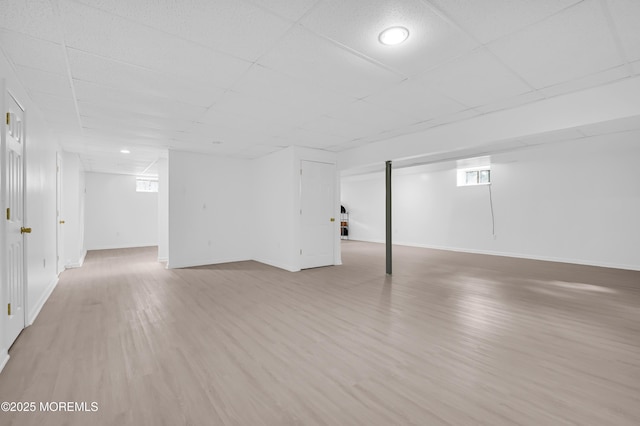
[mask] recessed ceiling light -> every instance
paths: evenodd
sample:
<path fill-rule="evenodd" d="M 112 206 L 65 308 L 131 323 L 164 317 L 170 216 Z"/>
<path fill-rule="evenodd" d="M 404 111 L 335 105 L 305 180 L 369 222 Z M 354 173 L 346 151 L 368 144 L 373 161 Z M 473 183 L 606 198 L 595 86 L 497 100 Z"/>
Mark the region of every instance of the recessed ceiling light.
<path fill-rule="evenodd" d="M 399 44 L 403 42 L 407 39 L 409 35 L 409 31 L 407 28 L 399 26 L 388 28 L 381 32 L 379 36 L 379 40 L 382 44 L 389 45 L 395 45 Z"/>
<path fill-rule="evenodd" d="M 128 154 L 131 152 L 127 149 L 122 149 L 120 152 L 124 154 Z"/>

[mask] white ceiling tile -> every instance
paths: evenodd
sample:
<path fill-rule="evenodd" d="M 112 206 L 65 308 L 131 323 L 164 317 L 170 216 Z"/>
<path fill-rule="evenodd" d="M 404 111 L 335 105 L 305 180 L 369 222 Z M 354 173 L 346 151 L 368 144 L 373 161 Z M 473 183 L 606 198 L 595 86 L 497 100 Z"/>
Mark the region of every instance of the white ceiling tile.
<path fill-rule="evenodd" d="M 586 126 L 582 126 L 578 129 L 583 133 L 588 136 L 602 135 L 607 134 L 640 130 L 640 116 L 627 117 L 627 118 L 598 123 Z"/>
<path fill-rule="evenodd" d="M 84 81 L 97 83 L 106 86 L 128 91 L 165 98 L 173 99 L 179 102 L 205 107 L 209 106 L 224 93 L 224 90 L 210 85 L 196 84 L 188 80 L 166 75 L 139 67 L 88 54 L 74 49 L 68 49 L 71 72 L 74 79 Z"/>
<path fill-rule="evenodd" d="M 503 99 L 480 106 L 475 107 L 474 109 L 483 113 L 486 113 L 501 110 L 512 108 L 540 100 L 545 99 L 545 95 L 540 91 L 531 91 L 519 95 Z"/>
<path fill-rule="evenodd" d="M 352 139 L 370 135 L 377 132 L 371 129 L 368 125 L 348 120 L 340 119 L 325 115 L 314 118 L 302 124 L 300 128 L 334 136 L 338 136 L 345 140 L 352 140 Z"/>
<path fill-rule="evenodd" d="M 21 82 L 27 87 L 28 87 L 30 92 L 40 92 L 69 99 L 73 99 L 73 96 L 68 76 L 60 74 L 51 73 L 37 69 L 19 66 L 16 66 L 16 71 Z"/>
<path fill-rule="evenodd" d="M 149 115 L 139 111 L 132 111 L 122 108 L 117 105 L 104 106 L 80 101 L 77 106 L 80 112 L 81 118 L 87 117 L 88 118 L 100 119 L 106 122 L 111 122 L 124 123 L 130 126 L 138 126 L 147 128 L 167 130 L 178 130 L 183 129 L 193 122 L 191 119 L 187 119 L 175 117 L 165 117 Z"/>
<path fill-rule="evenodd" d="M 622 65 L 590 75 L 541 89 L 540 91 L 549 97 L 585 89 L 609 83 L 629 76 L 629 70 L 627 65 Z"/>
<path fill-rule="evenodd" d="M 242 148 L 242 150 L 238 153 L 246 158 L 254 159 L 276 152 L 284 148 L 278 146 L 258 145 L 253 145 Z"/>
<path fill-rule="evenodd" d="M 248 3 L 235 0 L 199 0 L 164 2 L 153 0 L 79 0 L 83 3 L 151 27 L 241 58 L 253 61 L 278 40 L 291 27 L 291 22 L 278 17 L 262 9 Z"/>
<path fill-rule="evenodd" d="M 75 3 L 64 1 L 61 6 L 65 28 L 66 43 L 68 47 L 150 69 L 158 72 L 217 87 L 227 88 L 244 72 L 249 68 L 250 63 L 210 49 L 151 28 L 143 26 L 97 9 Z"/>
<path fill-rule="evenodd" d="M 475 48 L 478 44 L 457 28 L 438 15 L 423 0 L 404 0 L 391 2 L 387 0 L 327 0 L 299 21 L 307 28 L 378 61 L 406 76 L 414 75 L 443 63 Z M 410 32 L 409 38 L 399 46 L 389 46 L 381 44 L 378 39 L 380 32 L 391 26 L 405 26 Z"/>
<path fill-rule="evenodd" d="M 461 110 L 467 109 L 467 107 L 432 88 L 424 78 L 417 77 L 408 79 L 383 91 L 374 94 L 365 98 L 366 101 L 382 107 L 388 108 L 413 118 L 417 121 L 422 121 Z"/>
<path fill-rule="evenodd" d="M 402 80 L 401 76 L 378 66 L 330 42 L 312 34 L 303 28 L 298 27 L 293 30 L 271 51 L 258 61 L 268 67 L 303 80 L 313 85 L 317 85 L 336 92 L 359 98 L 389 86 Z"/>
<path fill-rule="evenodd" d="M 429 72 L 423 76 L 423 81 L 447 96 L 469 107 L 473 107 L 497 101 L 531 91 L 531 88 L 499 62 L 493 55 L 482 48 L 472 53 Z"/>
<path fill-rule="evenodd" d="M 0 30 L 0 45 L 10 60 L 13 64 L 42 70 L 53 73 L 64 75 L 68 74 L 66 62 L 62 45 L 43 40 L 36 39 L 28 36 L 8 31 Z"/>
<path fill-rule="evenodd" d="M 250 129 L 253 131 L 258 132 L 264 135 L 276 135 L 285 132 L 294 125 L 285 123 L 272 121 L 263 117 L 255 117 L 246 115 L 241 112 L 237 113 L 211 108 L 197 121 L 203 124 L 217 128 L 232 129 L 239 131 L 246 129 Z"/>
<path fill-rule="evenodd" d="M 369 142 L 364 139 L 359 139 L 327 147 L 326 149 L 330 151 L 337 152 L 342 152 L 351 149 L 363 146 L 371 142 Z"/>
<path fill-rule="evenodd" d="M 212 109 L 216 111 L 226 112 L 242 116 L 249 117 L 257 122 L 268 121 L 278 124 L 290 125 L 292 126 L 303 120 L 304 120 L 315 114 L 306 108 L 298 108 L 294 105 L 286 105 L 281 102 L 275 101 L 269 101 L 256 97 L 250 96 L 236 92 L 228 91 L 223 96 L 220 101 L 216 103 Z"/>
<path fill-rule="evenodd" d="M 89 170 L 138 174 L 169 147 L 238 158 L 255 158 L 290 145 L 308 146 L 337 152 L 531 102 L 548 97 L 605 84 L 640 72 L 640 34 L 637 24 L 640 5 L 634 0 L 427 0 L 370 1 L 304 0 L 184 0 L 164 2 L 155 0 L 7 0 L 0 9 L 0 48 L 63 148 L 82 153 Z M 625 121 L 602 123 L 561 134 L 540 134 L 524 141 L 531 144 L 639 128 L 636 116 Z M 392 24 L 409 26 L 410 40 L 396 48 L 383 47 L 376 39 L 381 29 Z M 617 33 L 630 64 L 624 65 L 610 28 Z M 127 158 L 118 152 L 125 146 L 133 151 Z M 71 98 L 70 74 L 77 99 Z M 609 8 L 612 20 L 608 20 L 603 5 Z M 477 42 L 491 42 L 478 50 Z M 65 39 L 57 31 L 64 28 Z"/>
<path fill-rule="evenodd" d="M 27 34 L 37 38 L 61 43 L 62 35 L 59 29 L 59 23 L 51 2 L 48 0 L 5 0 L 0 3 L 2 11 L 0 14 L 0 27 L 18 32 L 23 34 Z"/>
<path fill-rule="evenodd" d="M 41 92 L 32 92 L 31 96 L 36 105 L 45 112 L 50 113 L 45 110 L 62 112 L 72 114 L 77 114 L 76 107 L 73 98 L 56 96 L 54 95 Z"/>
<path fill-rule="evenodd" d="M 314 4 L 321 2 L 323 0 L 298 0 L 294 1 L 288 0 L 247 0 L 247 2 L 262 7 L 275 13 L 276 14 L 292 21 L 298 21 L 308 10 L 312 8 Z"/>
<path fill-rule="evenodd" d="M 434 119 L 414 124 L 406 127 L 406 133 L 414 133 L 426 130 L 430 128 L 442 125 L 448 124 L 459 121 L 463 121 L 477 116 L 483 114 L 479 111 L 474 109 L 469 109 L 462 111 L 453 113 L 441 116 Z"/>
<path fill-rule="evenodd" d="M 70 134 L 70 129 L 74 129 L 76 134 L 81 134 L 82 132 L 79 121 L 76 114 L 71 112 L 51 110 L 46 110 L 46 120 L 51 130 L 57 133 Z"/>
<path fill-rule="evenodd" d="M 613 38 L 609 30 L 608 25 L 597 0 L 584 0 L 584 1 L 544 21 L 488 45 L 491 50 L 508 66 L 537 88 L 541 88 L 578 78 L 620 65 L 622 61 L 618 54 Z"/>
<path fill-rule="evenodd" d="M 248 126 L 241 128 L 231 127 L 223 125 L 218 125 L 214 126 L 209 124 L 201 123 L 193 123 L 186 128 L 184 133 L 179 139 L 189 141 L 200 140 L 204 145 L 220 143 L 242 145 L 262 144 L 272 140 L 272 136 L 264 132 L 261 132 L 259 128 Z"/>
<path fill-rule="evenodd" d="M 195 119 L 201 116 L 207 110 L 204 107 L 182 103 L 169 99 L 139 93 L 123 91 L 89 82 L 74 80 L 75 93 L 78 101 L 114 108 L 119 108 L 125 111 L 136 112 L 142 112 L 149 115 L 182 119 Z"/>
<path fill-rule="evenodd" d="M 93 136 L 107 138 L 115 144 L 124 144 L 128 146 L 133 145 L 152 145 L 165 146 L 171 139 L 160 130 L 146 129 L 131 129 L 120 127 L 101 126 L 100 128 L 92 127 L 96 124 L 92 123 L 86 126 L 83 124 L 83 133 L 88 137 Z"/>
<path fill-rule="evenodd" d="M 196 139 L 197 140 L 172 140 L 168 149 L 176 150 L 194 152 L 226 156 L 237 156 L 244 150 L 244 146 L 233 144 L 225 144 L 225 143 L 213 145 L 204 143 Z"/>
<path fill-rule="evenodd" d="M 128 121 L 120 120 L 106 120 L 103 118 L 97 118 L 81 116 L 81 120 L 83 128 L 86 129 L 109 131 L 116 129 L 119 134 L 124 134 L 152 138 L 169 138 L 173 133 L 173 129 L 161 129 L 142 126 L 137 123 L 132 123 Z"/>
<path fill-rule="evenodd" d="M 284 107 L 298 110 L 302 107 L 312 113 L 322 113 L 330 110 L 337 104 L 349 103 L 355 101 L 355 98 L 325 90 L 317 85 L 256 64 L 246 73 L 242 77 L 233 87 L 234 92 L 258 98 Z"/>
<path fill-rule="evenodd" d="M 291 145 L 316 148 L 320 150 L 344 141 L 341 137 L 329 135 L 311 130 L 300 128 L 294 128 L 281 136 Z"/>
<path fill-rule="evenodd" d="M 115 147 L 119 150 L 123 147 L 148 147 L 167 148 L 169 144 L 169 138 L 162 138 L 133 134 L 125 130 L 121 131 L 116 128 L 104 129 L 84 128 L 83 131 L 84 136 L 88 141 L 93 140 L 102 143 L 108 142 L 108 144 Z"/>
<path fill-rule="evenodd" d="M 395 111 L 390 109 L 377 106 L 365 101 L 357 101 L 352 103 L 338 106 L 328 115 L 334 118 L 355 123 L 366 126 L 369 130 L 368 134 L 376 134 L 384 131 L 406 126 L 416 122 L 414 118 Z"/>
<path fill-rule="evenodd" d="M 557 131 L 542 133 L 523 138 L 519 138 L 518 141 L 527 145 L 539 145 L 549 143 L 583 138 L 585 136 L 576 129 L 566 129 Z"/>
<path fill-rule="evenodd" d="M 484 0 L 480 1 L 474 0 L 427 0 L 451 19 L 481 42 L 486 43 L 512 33 L 544 19 L 582 0 Z"/>
<path fill-rule="evenodd" d="M 630 61 L 640 60 L 640 32 L 638 29 L 640 25 L 640 2 L 637 0 L 607 0 L 606 3 L 611 13 L 616 30 L 619 36 L 626 55 L 626 59 Z"/>

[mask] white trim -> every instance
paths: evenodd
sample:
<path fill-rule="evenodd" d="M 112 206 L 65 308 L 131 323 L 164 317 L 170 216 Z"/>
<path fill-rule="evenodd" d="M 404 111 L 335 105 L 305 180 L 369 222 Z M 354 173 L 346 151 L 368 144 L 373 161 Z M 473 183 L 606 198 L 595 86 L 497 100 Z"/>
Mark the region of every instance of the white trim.
<path fill-rule="evenodd" d="M 56 226 L 56 270 L 58 277 L 66 268 L 63 262 L 64 260 L 64 240 L 63 231 L 61 225 L 63 214 L 63 167 L 62 152 L 57 150 L 56 155 Z"/>
<path fill-rule="evenodd" d="M 38 315 L 51 294 L 57 285 L 59 280 L 56 275 L 49 284 L 45 290 L 40 300 L 36 303 L 35 308 L 31 313 L 29 317 L 29 322 L 25 326 L 29 326 L 33 324 Z"/>
<path fill-rule="evenodd" d="M 514 253 L 496 252 L 497 251 L 486 250 L 466 249 L 438 246 L 434 246 L 421 244 L 403 243 L 396 243 L 396 245 L 425 248 L 467 253 L 488 255 L 536 260 L 563 263 L 576 264 L 580 265 L 601 267 L 640 271 L 640 265 L 631 265 L 594 261 L 579 259 L 555 257 Z"/>
<path fill-rule="evenodd" d="M 104 250 L 122 249 L 133 248 L 153 247 L 157 247 L 158 243 L 156 242 L 154 243 L 143 243 L 131 245 L 108 245 L 88 248 L 87 251 Z"/>
<path fill-rule="evenodd" d="M 201 266 L 205 266 L 237 262 L 243 262 L 250 261 L 253 259 L 241 258 L 227 258 L 223 259 L 211 259 L 199 261 L 179 263 L 175 264 L 167 264 L 167 269 L 185 268 Z"/>
<path fill-rule="evenodd" d="M 10 356 L 7 351 L 4 354 L 4 357 L 0 363 L 0 371 L 1 373 L 8 362 L 10 358 Z"/>
<path fill-rule="evenodd" d="M 168 262 L 168 257 L 159 257 L 158 256 L 157 261 L 161 263 L 164 262 Z"/>
<path fill-rule="evenodd" d="M 393 245 L 414 247 L 450 251 L 456 252 L 478 254 L 518 258 L 553 262 L 574 264 L 627 270 L 640 271 L 640 265 L 630 265 L 607 262 L 591 261 L 581 259 L 563 258 L 524 254 L 499 252 L 488 250 L 482 250 L 432 245 L 414 243 L 398 242 L 394 242 Z M 359 241 L 385 244 L 384 240 L 369 240 L 355 239 L 351 238 L 350 241 Z"/>
<path fill-rule="evenodd" d="M 83 264 L 87 253 L 87 251 L 85 250 L 82 255 L 78 262 L 70 263 L 69 263 L 65 265 L 65 269 L 79 268 L 82 267 Z"/>
<path fill-rule="evenodd" d="M 290 264 L 274 261 L 262 258 L 254 258 L 253 261 L 264 264 L 270 266 L 285 270 L 289 272 L 299 272 L 301 268 L 297 268 Z"/>

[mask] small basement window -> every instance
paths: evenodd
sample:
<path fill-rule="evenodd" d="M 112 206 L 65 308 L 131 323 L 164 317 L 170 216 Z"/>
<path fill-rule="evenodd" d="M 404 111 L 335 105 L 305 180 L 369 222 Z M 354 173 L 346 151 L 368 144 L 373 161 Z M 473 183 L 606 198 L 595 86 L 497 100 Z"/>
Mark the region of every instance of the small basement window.
<path fill-rule="evenodd" d="M 136 192 L 158 192 L 158 181 L 153 179 L 143 178 L 136 178 Z"/>
<path fill-rule="evenodd" d="M 489 166 L 483 166 L 483 167 L 460 169 L 457 170 L 457 186 L 464 186 L 483 185 L 491 183 L 491 172 Z"/>

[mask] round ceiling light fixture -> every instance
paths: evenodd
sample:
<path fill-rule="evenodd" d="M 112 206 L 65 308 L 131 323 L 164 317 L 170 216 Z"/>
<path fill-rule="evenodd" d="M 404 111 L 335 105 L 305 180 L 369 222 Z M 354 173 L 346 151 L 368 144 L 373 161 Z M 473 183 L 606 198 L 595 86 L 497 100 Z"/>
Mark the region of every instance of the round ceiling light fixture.
<path fill-rule="evenodd" d="M 385 45 L 395 45 L 399 44 L 403 42 L 407 39 L 409 35 L 409 31 L 407 28 L 400 26 L 396 26 L 388 28 L 381 32 L 378 38 L 380 42 Z"/>
<path fill-rule="evenodd" d="M 130 150 L 126 149 L 122 149 L 120 152 L 124 154 L 129 154 L 130 152 Z"/>

